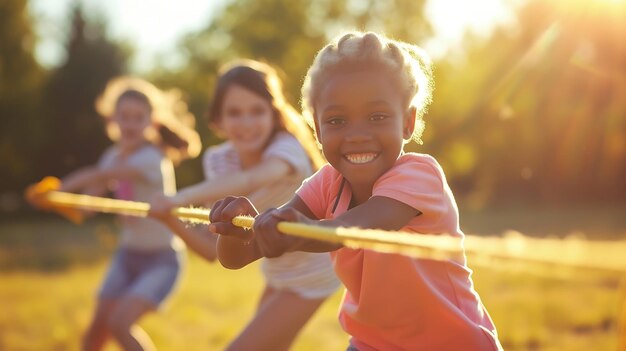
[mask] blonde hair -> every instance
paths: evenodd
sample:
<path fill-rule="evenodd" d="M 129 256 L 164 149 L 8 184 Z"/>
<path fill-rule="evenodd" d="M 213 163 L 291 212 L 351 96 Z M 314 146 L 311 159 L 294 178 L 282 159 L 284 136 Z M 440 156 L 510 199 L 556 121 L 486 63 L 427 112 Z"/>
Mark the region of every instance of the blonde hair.
<path fill-rule="evenodd" d="M 326 163 L 318 148 L 312 131 L 304 121 L 301 116 L 286 99 L 283 92 L 282 82 L 275 69 L 266 63 L 247 59 L 233 61 L 221 67 L 208 116 L 209 125 L 212 129 L 219 130 L 218 126 L 221 119 L 223 100 L 229 88 L 233 85 L 243 87 L 268 101 L 272 107 L 276 118 L 275 131 L 287 131 L 298 140 L 309 156 L 312 165 L 316 170 Z"/>
<path fill-rule="evenodd" d="M 324 83 L 332 76 L 338 74 L 368 69 L 380 69 L 394 77 L 399 85 L 407 108 L 412 107 L 416 109 L 415 129 L 411 139 L 419 143 L 425 126 L 423 116 L 432 98 L 432 69 L 430 59 L 422 49 L 414 45 L 393 40 L 372 32 L 365 33 L 352 31 L 335 38 L 326 46 L 319 51 L 307 73 L 301 91 L 302 98 L 301 103 L 304 117 L 314 129 L 315 106 L 320 91 Z"/>
<path fill-rule="evenodd" d="M 175 89 L 163 91 L 146 81 L 135 77 L 121 76 L 110 80 L 102 94 L 97 98 L 95 106 L 97 111 L 107 122 L 107 134 L 114 141 L 119 140 L 119 127 L 111 121 L 119 102 L 125 99 L 133 99 L 143 102 L 148 106 L 152 120 L 156 127 L 156 131 L 149 132 L 146 136 L 149 141 L 162 148 L 168 158 L 177 163 L 183 159 L 196 157 L 202 148 L 199 136 L 195 129 L 195 118 L 188 110 L 187 104 L 183 101 L 181 92 Z"/>

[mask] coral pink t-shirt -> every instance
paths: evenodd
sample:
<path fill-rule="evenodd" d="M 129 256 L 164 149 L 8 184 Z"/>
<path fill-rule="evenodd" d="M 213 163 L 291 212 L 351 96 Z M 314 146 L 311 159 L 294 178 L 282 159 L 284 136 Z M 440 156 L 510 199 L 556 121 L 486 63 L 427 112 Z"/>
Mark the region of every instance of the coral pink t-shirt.
<path fill-rule="evenodd" d="M 443 261 L 415 259 L 399 255 L 379 253 L 369 250 L 342 248 L 332 253 L 336 273 L 346 287 L 345 293 L 339 315 L 340 324 L 352 337 L 351 343 L 361 351 L 380 350 L 458 350 L 470 351 L 501 350 L 494 325 L 475 290 L 470 276 L 472 272 L 465 264 L 465 256 L 457 260 Z M 422 154 L 408 153 L 399 157 L 394 166 L 379 178 L 373 186 L 372 196 L 383 196 L 397 200 L 418 210 L 422 213 L 411 220 L 401 231 L 434 234 L 445 234 L 462 237 L 458 219 L 458 209 L 441 168 L 432 156 Z M 344 186 L 336 207 L 333 211 L 343 177 L 339 172 L 328 164 L 304 182 L 296 193 L 318 219 L 334 218 L 348 211 L 351 195 L 349 183 Z"/>

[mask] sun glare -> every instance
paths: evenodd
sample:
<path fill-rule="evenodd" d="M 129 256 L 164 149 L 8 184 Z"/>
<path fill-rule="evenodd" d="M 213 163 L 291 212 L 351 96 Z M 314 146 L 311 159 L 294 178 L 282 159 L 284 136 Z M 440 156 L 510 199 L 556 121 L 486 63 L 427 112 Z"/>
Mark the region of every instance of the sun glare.
<path fill-rule="evenodd" d="M 479 36 L 486 36 L 494 26 L 514 22 L 514 15 L 512 9 L 504 0 L 480 0 L 468 1 L 446 0 L 430 0 L 426 6 L 426 13 L 434 28 L 435 36 L 429 44 L 429 51 L 435 55 L 441 54 L 450 48 L 455 46 L 462 40 L 465 33 L 470 32 Z"/>

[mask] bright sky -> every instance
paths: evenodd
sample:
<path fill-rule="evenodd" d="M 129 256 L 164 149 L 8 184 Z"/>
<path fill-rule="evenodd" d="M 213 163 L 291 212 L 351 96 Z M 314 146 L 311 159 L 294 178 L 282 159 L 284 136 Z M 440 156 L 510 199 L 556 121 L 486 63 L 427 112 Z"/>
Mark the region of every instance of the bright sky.
<path fill-rule="evenodd" d="M 185 34 L 204 27 L 216 12 L 216 10 L 225 0 L 150 0 L 109 0 L 105 1 L 91 0 L 82 0 L 89 17 L 98 16 L 106 18 L 112 38 L 128 40 L 137 48 L 131 67 L 138 72 L 151 68 L 157 61 L 173 68 L 182 58 L 173 50 L 177 41 Z M 436 30 L 436 37 L 426 45 L 426 49 L 434 56 L 439 56 L 455 46 L 461 39 L 465 30 L 470 30 L 479 34 L 487 34 L 494 24 L 510 22 L 513 16 L 510 9 L 500 0 L 429 0 L 427 13 Z M 37 60 L 45 66 L 50 67 L 57 65 L 63 58 L 63 47 L 72 5 L 76 0 L 30 0 L 29 5 L 39 39 L 36 49 Z"/>
<path fill-rule="evenodd" d="M 435 29 L 435 37 L 430 42 L 426 44 L 426 48 L 432 56 L 438 56 L 442 55 L 449 50 L 453 50 L 456 44 L 460 43 L 466 31 L 470 31 L 481 36 L 486 36 L 497 25 L 507 25 L 513 23 L 515 19 L 513 9 L 509 6 L 512 1 L 500 0 L 429 0 L 427 5 L 426 14 Z"/>

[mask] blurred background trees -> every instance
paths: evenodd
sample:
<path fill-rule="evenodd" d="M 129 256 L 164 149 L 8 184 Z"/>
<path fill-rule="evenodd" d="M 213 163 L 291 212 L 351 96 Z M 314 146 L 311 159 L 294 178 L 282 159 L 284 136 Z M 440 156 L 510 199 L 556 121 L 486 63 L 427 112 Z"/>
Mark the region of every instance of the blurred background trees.
<path fill-rule="evenodd" d="M 411 150 L 431 153 L 439 159 L 461 204 L 478 208 L 517 203 L 533 206 L 552 204 L 624 203 L 626 195 L 626 29 L 624 2 L 606 0 L 592 6 L 583 1 L 556 1 L 528 0 L 516 3 L 516 22 L 495 29 L 487 39 L 467 34 L 459 54 L 437 58 L 435 65 L 435 96 L 426 118 L 427 126 L 423 145 L 411 145 Z M 105 21 L 84 15 L 79 5 L 74 9 L 65 60 L 58 68 L 42 69 L 33 58 L 32 20 L 26 10 L 26 0 L 4 0 L 0 6 L 0 160 L 3 170 L 0 194 L 20 193 L 25 186 L 47 174 L 61 176 L 77 166 L 93 163 L 108 142 L 92 105 L 108 78 L 127 71 L 127 63 L 132 51 L 127 43 L 117 43 L 107 38 Z M 345 0 L 330 1 L 245 0 L 227 2 L 206 26 L 182 39 L 178 48 L 186 60 L 179 68 L 156 67 L 146 78 L 165 88 L 175 87 L 184 90 L 206 147 L 219 141 L 207 130 L 204 118 L 218 67 L 230 59 L 242 56 L 264 60 L 282 69 L 288 97 L 297 107 L 302 79 L 315 54 L 338 30 L 354 28 L 381 31 L 396 38 L 420 44 L 432 36 L 432 28 L 424 12 L 426 0 L 361 1 Z M 176 171 L 182 186 L 202 179 L 198 160 L 188 162 Z"/>
<path fill-rule="evenodd" d="M 33 161 L 38 149 L 39 141 L 46 137 L 43 130 L 38 124 L 39 120 L 41 89 L 45 73 L 35 60 L 33 54 L 35 39 L 28 14 L 26 10 L 26 1 L 11 0 L 0 2 L 0 160 L 2 179 L 0 192 L 16 189 L 24 185 L 23 179 L 31 174 L 41 172 Z"/>
<path fill-rule="evenodd" d="M 77 6 L 73 9 L 70 31 L 66 45 L 66 58 L 61 66 L 52 70 L 44 86 L 43 97 L 44 110 L 39 120 L 45 128 L 45 136 L 41 151 L 35 159 L 39 168 L 55 175 L 64 175 L 80 166 L 94 163 L 109 143 L 104 130 L 104 123 L 95 111 L 94 102 L 96 98 L 104 89 L 109 79 L 126 72 L 127 53 L 121 46 L 108 40 L 105 35 L 106 27 L 104 23 L 91 23 L 86 20 L 81 7 Z"/>

